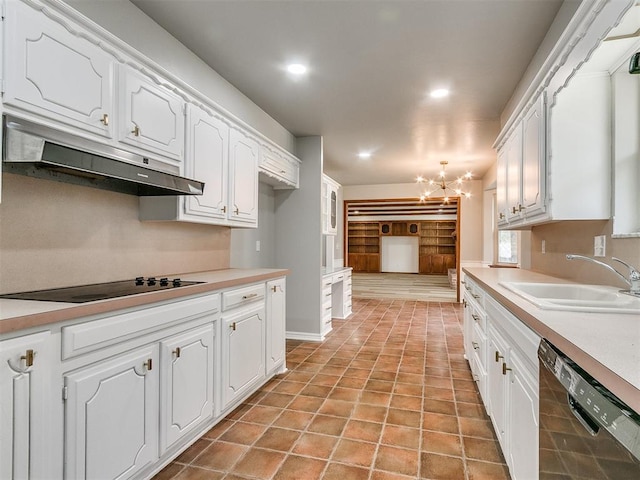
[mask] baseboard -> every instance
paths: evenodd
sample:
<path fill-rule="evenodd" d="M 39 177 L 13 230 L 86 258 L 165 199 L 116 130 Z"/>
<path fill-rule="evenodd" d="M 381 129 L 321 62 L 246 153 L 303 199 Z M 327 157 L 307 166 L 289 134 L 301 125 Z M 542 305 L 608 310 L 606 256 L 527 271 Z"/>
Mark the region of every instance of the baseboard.
<path fill-rule="evenodd" d="M 296 340 L 317 342 L 321 342 L 324 340 L 324 336 L 320 334 L 316 333 L 286 331 L 286 339 L 292 340 Z"/>

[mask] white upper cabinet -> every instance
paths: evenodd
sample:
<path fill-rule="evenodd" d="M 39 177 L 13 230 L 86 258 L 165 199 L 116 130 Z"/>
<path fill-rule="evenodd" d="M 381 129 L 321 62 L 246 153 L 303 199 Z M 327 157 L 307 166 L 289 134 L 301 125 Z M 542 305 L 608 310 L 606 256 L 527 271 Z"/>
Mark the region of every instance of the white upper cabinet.
<path fill-rule="evenodd" d="M 337 225 L 338 221 L 337 214 L 337 198 L 340 185 L 328 176 L 323 174 L 322 179 L 322 211 L 321 215 L 322 221 L 322 233 L 329 235 L 337 235 Z"/>
<path fill-rule="evenodd" d="M 233 126 L 230 131 L 229 164 L 230 207 L 229 217 L 231 221 L 257 226 L 258 216 L 258 177 L 259 145 L 257 141 L 243 130 Z"/>
<path fill-rule="evenodd" d="M 270 145 L 265 144 L 261 144 L 261 150 L 259 170 L 260 176 L 260 180 L 271 185 L 276 189 L 291 189 L 299 188 L 299 175 L 300 161 L 294 157 L 274 148 Z"/>
<path fill-rule="evenodd" d="M 185 102 L 165 88 L 154 84 L 151 79 L 125 66 L 120 66 L 119 84 L 120 100 L 120 118 L 118 139 L 122 142 L 142 150 L 158 153 L 178 161 L 183 160 L 185 122 L 184 118 Z"/>
<path fill-rule="evenodd" d="M 5 82 L 4 103 L 21 109 L 35 118 L 46 123 L 50 120 L 94 134 L 109 138 L 113 137 L 114 87 L 114 58 L 79 34 L 78 28 L 67 28 L 60 23 L 52 21 L 41 13 L 19 1 L 5 2 L 6 36 L 5 63 L 12 67 L 5 70 Z"/>
<path fill-rule="evenodd" d="M 204 195 L 185 197 L 184 216 L 193 216 L 204 220 L 208 219 L 227 220 L 228 186 L 229 125 L 223 117 L 209 114 L 200 108 L 189 104 L 188 109 L 185 177 L 197 179 L 205 183 Z"/>
<path fill-rule="evenodd" d="M 506 145 L 506 201 L 507 206 L 506 219 L 510 221 L 519 216 L 521 205 L 522 179 L 522 125 L 518 124 L 509 139 Z"/>

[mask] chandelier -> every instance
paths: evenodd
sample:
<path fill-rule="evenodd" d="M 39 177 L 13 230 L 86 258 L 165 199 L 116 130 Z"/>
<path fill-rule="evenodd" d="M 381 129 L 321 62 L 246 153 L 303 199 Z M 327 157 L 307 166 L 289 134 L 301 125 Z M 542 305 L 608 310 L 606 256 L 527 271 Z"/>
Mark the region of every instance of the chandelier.
<path fill-rule="evenodd" d="M 464 183 L 472 178 L 472 173 L 468 172 L 455 180 L 447 181 L 445 169 L 449 161 L 441 161 L 440 164 L 442 167 L 437 180 L 426 180 L 421 176 L 417 176 L 417 183 L 427 183 L 428 187 L 433 187 L 427 189 L 424 193 L 420 195 L 420 201 L 424 202 L 432 196 L 443 197 L 443 204 L 448 204 L 451 196 L 470 198 L 472 194 L 468 191 L 464 191 L 462 187 Z"/>

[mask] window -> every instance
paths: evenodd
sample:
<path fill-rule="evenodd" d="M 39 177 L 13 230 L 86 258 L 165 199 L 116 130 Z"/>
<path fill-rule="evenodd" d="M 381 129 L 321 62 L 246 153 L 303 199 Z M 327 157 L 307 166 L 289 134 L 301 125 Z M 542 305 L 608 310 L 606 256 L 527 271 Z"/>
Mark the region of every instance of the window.
<path fill-rule="evenodd" d="M 497 263 L 505 263 L 518 264 L 518 232 L 512 231 L 498 231 L 498 254 Z"/>

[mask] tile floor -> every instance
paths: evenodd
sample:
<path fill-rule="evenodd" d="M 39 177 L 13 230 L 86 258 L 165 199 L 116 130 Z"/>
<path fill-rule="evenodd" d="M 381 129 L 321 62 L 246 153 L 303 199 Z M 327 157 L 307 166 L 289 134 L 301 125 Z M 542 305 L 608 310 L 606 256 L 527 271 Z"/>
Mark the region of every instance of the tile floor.
<path fill-rule="evenodd" d="M 462 308 L 458 304 L 354 299 L 354 314 L 346 321 L 333 321 L 334 330 L 323 343 L 287 341 L 288 372 L 273 379 L 158 474 L 154 480 L 202 479 L 353 480 L 448 479 L 452 480 L 509 479 L 508 471 L 463 354 L 462 329 Z"/>

